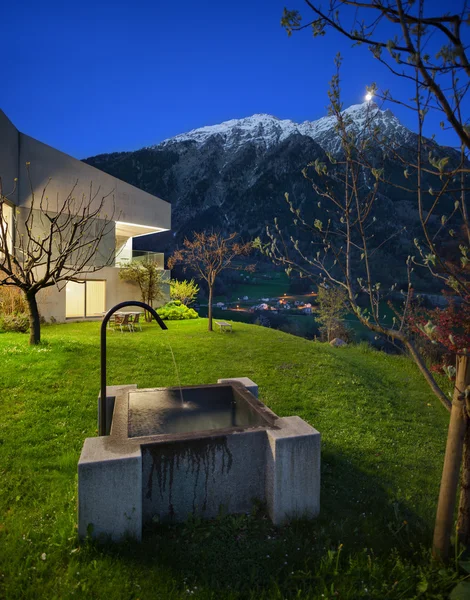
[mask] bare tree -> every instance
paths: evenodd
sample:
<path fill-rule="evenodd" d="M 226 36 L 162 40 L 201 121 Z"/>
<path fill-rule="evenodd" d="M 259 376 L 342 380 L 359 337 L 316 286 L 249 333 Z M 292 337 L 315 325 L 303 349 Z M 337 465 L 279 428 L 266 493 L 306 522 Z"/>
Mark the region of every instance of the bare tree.
<path fill-rule="evenodd" d="M 243 243 L 235 241 L 239 235 L 235 232 L 224 237 L 221 233 L 194 232 L 191 240 L 185 238 L 182 249 L 177 249 L 167 262 L 170 269 L 179 264 L 184 270 L 188 269 L 195 273 L 202 279 L 206 281 L 208 288 L 208 330 L 212 332 L 212 306 L 214 286 L 217 276 L 225 269 L 254 271 L 254 265 L 235 264 L 235 260 L 248 256 L 252 249 L 252 242 Z"/>
<path fill-rule="evenodd" d="M 78 281 L 114 262 L 114 239 L 112 249 L 106 249 L 106 236 L 113 231 L 112 215 L 102 215 L 105 203 L 112 193 L 100 195 L 100 189 L 94 191 L 91 183 L 88 195 L 75 196 L 78 180 L 64 199 L 50 200 L 47 196 L 47 184 L 38 197 L 33 187 L 27 162 L 26 166 L 31 193 L 29 204 L 25 207 L 14 207 L 5 196 L 0 178 L 0 286 L 13 286 L 22 290 L 27 301 L 30 321 L 30 344 L 40 344 L 40 317 L 37 300 L 37 293 L 53 285 L 62 290 L 68 281 Z M 7 217 L 13 211 L 13 219 Z"/>

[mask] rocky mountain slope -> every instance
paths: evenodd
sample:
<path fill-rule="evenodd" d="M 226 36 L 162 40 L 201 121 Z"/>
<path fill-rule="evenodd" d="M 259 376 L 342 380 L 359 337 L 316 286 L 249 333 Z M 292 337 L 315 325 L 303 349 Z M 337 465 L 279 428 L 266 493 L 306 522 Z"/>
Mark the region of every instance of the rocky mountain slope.
<path fill-rule="evenodd" d="M 284 199 L 285 192 L 312 217 L 316 216 L 317 198 L 301 173 L 306 164 L 317 159 L 328 162 L 327 154 L 338 155 L 341 150 L 334 117 L 327 116 L 315 121 L 299 123 L 264 114 L 258 114 L 243 119 L 231 120 L 217 125 L 202 127 L 137 151 L 99 155 L 84 161 L 172 203 L 172 227 L 176 243 L 195 230 L 218 228 L 227 231 L 239 231 L 247 238 L 262 234 L 276 216 L 282 225 L 291 223 L 291 215 Z M 392 185 L 383 189 L 377 223 L 377 234 L 392 223 L 407 226 L 407 233 L 394 240 L 394 245 L 380 254 L 379 260 L 386 258 L 391 270 L 401 268 L 403 255 L 407 253 L 419 225 L 415 199 Z M 352 129 L 359 135 L 371 135 L 372 128 L 378 128 L 381 135 L 388 139 L 402 156 L 412 155 L 416 136 L 401 124 L 390 110 L 382 111 L 373 102 L 348 107 L 343 113 Z M 395 182 L 404 182 L 403 165 L 390 153 L 384 153 L 384 148 L 376 143 L 371 149 L 372 159 L 385 168 L 389 178 Z"/>

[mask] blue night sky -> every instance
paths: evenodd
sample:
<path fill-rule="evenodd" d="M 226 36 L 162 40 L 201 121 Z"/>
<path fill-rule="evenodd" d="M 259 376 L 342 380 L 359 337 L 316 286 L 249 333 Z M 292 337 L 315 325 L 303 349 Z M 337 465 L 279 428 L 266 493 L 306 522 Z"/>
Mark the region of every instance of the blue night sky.
<path fill-rule="evenodd" d="M 305 10 L 302 0 L 240 0 L 235 3 L 182 0 L 178 3 L 142 0 L 133 1 L 83 0 L 79 2 L 17 0 L 3 3 L 0 9 L 3 55 L 1 108 L 21 131 L 78 158 L 114 151 L 135 150 L 191 129 L 257 113 L 267 113 L 297 121 L 316 119 L 326 114 L 328 82 L 334 71 L 334 56 L 339 50 L 343 55 L 343 102 L 345 107 L 363 101 L 366 84 L 375 81 L 381 87 L 406 95 L 408 91 L 381 66 L 364 47 L 354 48 L 341 36 L 333 34 L 314 39 L 308 31 L 288 37 L 280 25 L 283 6 Z M 395 107 L 391 107 L 404 124 L 413 129 L 413 117 Z M 439 142 L 452 143 L 450 135 L 437 132 Z"/>

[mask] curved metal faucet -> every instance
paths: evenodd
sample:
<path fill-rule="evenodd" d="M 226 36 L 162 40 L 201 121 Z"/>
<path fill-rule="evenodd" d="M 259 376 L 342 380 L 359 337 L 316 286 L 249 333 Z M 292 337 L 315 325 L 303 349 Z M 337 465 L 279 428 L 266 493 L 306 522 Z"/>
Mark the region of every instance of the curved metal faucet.
<path fill-rule="evenodd" d="M 99 436 L 106 436 L 106 330 L 110 317 L 117 311 L 122 308 L 129 306 L 137 306 L 151 313 L 152 315 L 163 330 L 167 330 L 168 328 L 153 308 L 144 302 L 136 301 L 125 301 L 116 305 L 107 312 L 102 322 L 101 329 L 101 387 L 99 409 Z"/>

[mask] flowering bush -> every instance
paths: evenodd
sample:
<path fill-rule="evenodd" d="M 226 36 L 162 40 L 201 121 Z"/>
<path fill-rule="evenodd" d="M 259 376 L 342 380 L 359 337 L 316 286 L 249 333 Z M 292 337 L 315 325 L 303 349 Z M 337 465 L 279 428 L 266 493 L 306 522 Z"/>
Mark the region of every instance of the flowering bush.
<path fill-rule="evenodd" d="M 179 300 L 175 300 L 169 302 L 163 306 L 157 309 L 157 314 L 164 320 L 175 320 L 194 319 L 198 318 L 198 313 L 193 309 L 186 306 Z"/>

